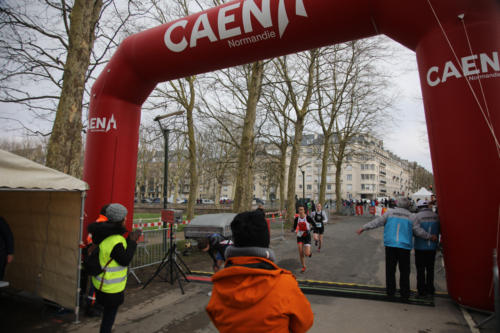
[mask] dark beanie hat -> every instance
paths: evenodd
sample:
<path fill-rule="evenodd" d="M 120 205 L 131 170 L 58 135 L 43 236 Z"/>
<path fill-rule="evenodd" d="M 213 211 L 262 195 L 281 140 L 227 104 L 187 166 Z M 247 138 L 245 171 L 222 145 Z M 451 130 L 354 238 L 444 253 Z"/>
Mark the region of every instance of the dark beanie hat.
<path fill-rule="evenodd" d="M 105 209 L 105 213 L 102 215 L 104 215 L 108 218 L 109 222 L 122 222 L 125 218 L 128 212 L 127 211 L 126 207 L 118 203 L 110 203 Z"/>
<path fill-rule="evenodd" d="M 268 228 L 264 214 L 260 211 L 250 211 L 237 214 L 231 223 L 232 237 L 235 247 L 262 247 L 266 248 L 269 247 L 270 241 L 270 237 Z"/>

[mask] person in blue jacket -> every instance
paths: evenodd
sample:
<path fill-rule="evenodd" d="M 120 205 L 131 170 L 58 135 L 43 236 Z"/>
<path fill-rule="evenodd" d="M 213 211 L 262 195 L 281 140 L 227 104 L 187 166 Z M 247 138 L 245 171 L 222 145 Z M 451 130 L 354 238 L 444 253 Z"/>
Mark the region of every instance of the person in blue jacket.
<path fill-rule="evenodd" d="M 409 279 L 410 273 L 410 253 L 413 246 L 413 235 L 433 241 L 437 240 L 436 236 L 430 234 L 421 228 L 418 223 L 415 223 L 414 215 L 408 209 L 410 205 L 410 201 L 405 197 L 400 197 L 397 201 L 397 208 L 389 210 L 383 215 L 362 226 L 357 232 L 360 235 L 363 231 L 373 229 L 384 226 L 384 241 L 386 261 L 386 292 L 389 297 L 394 297 L 396 289 L 395 272 L 396 274 L 396 266 L 399 266 L 400 278 L 400 295 L 403 300 L 407 300 L 410 295 L 410 283 Z"/>
<path fill-rule="evenodd" d="M 437 243 L 415 235 L 414 243 L 415 253 L 415 261 L 417 272 L 417 288 L 419 297 L 433 296 L 435 291 L 434 284 L 434 268 Z M 415 217 L 416 222 L 428 233 L 436 237 L 438 237 L 440 231 L 439 220 L 439 216 L 429 207 L 428 202 L 421 199 L 417 205 L 418 211 Z"/>

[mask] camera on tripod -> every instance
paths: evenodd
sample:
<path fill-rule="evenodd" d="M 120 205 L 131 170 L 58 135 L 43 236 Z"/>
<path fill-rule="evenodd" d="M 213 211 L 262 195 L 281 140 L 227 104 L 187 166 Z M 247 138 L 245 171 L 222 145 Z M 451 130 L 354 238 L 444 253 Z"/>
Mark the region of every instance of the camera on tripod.
<path fill-rule="evenodd" d="M 176 225 L 182 221 L 182 211 L 174 210 L 162 209 L 162 214 L 161 214 L 164 232 L 163 237 L 164 244 L 167 244 L 167 237 L 168 239 L 168 251 L 166 251 L 165 255 L 154 274 L 150 278 L 144 285 L 143 290 L 165 267 L 165 276 L 163 280 L 173 285 L 174 281 L 177 280 L 182 294 L 184 294 L 184 290 L 182 286 L 181 276 L 184 278 L 185 282 L 189 282 L 186 275 L 192 273 L 186 263 L 182 259 L 177 250 L 175 238 L 175 230 L 174 225 Z"/>

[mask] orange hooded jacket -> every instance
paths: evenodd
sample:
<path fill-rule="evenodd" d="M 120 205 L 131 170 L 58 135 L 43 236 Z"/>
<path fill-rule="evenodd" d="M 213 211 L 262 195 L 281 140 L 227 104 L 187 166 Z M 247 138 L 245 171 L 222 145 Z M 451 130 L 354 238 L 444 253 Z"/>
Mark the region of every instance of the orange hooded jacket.
<path fill-rule="evenodd" d="M 230 262 L 233 266 L 227 267 L 213 275 L 212 279 L 213 285 L 212 296 L 206 309 L 212 321 L 220 332 L 276 333 L 305 332 L 312 326 L 314 317 L 309 302 L 300 289 L 296 280 L 292 273 L 277 266 L 271 261 L 263 258 L 255 257 L 231 257 L 226 263 Z M 271 264 L 274 269 L 249 268 L 240 265 L 263 263 Z"/>

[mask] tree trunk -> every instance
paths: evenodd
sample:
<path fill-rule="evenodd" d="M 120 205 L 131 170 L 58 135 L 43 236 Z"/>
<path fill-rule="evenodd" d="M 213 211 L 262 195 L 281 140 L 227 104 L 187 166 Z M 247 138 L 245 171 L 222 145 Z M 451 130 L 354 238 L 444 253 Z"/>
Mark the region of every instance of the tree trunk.
<path fill-rule="evenodd" d="M 280 202 L 279 206 L 280 211 L 283 211 L 285 208 L 285 183 L 286 165 L 286 161 L 287 145 L 283 145 L 281 148 L 281 157 L 279 165 L 279 198 Z"/>
<path fill-rule="evenodd" d="M 253 174 L 249 168 L 252 164 L 250 160 L 253 155 L 252 151 L 254 136 L 254 128 L 256 117 L 257 104 L 261 93 L 264 65 L 261 60 L 252 64 L 251 76 L 248 88 L 248 97 L 247 108 L 243 126 L 242 135 L 238 159 L 238 163 L 236 177 L 235 194 L 233 206 L 233 211 L 237 213 L 247 210 L 251 207 L 252 190 L 250 185 L 253 181 Z"/>
<path fill-rule="evenodd" d="M 95 38 L 94 31 L 97 22 L 103 5 L 102 0 L 76 0 L 70 15 L 70 25 L 68 53 L 64 68 L 63 85 L 50 140 L 49 140 L 46 166 L 77 177 L 81 177 L 82 120 L 82 104 L 86 72 L 90 62 L 90 57 Z"/>
<path fill-rule="evenodd" d="M 190 183 L 189 196 L 187 210 L 186 214 L 187 216 L 187 220 L 192 220 L 194 217 L 194 208 L 195 202 L 197 198 L 198 186 L 198 177 L 197 162 L 196 145 L 193 114 L 195 94 L 194 84 L 195 76 L 191 76 L 185 79 L 189 82 L 190 94 L 190 100 L 188 105 L 186 105 L 186 113 L 188 132 L 188 139 L 189 161 Z"/>
<path fill-rule="evenodd" d="M 300 153 L 300 146 L 302 139 L 304 124 L 304 116 L 298 116 L 295 125 L 295 133 L 292 148 L 288 176 L 287 200 L 286 209 L 286 227 L 292 226 L 295 213 L 295 203 L 296 181 L 296 177 L 298 165 L 298 161 Z"/>
<path fill-rule="evenodd" d="M 328 165 L 330 150 L 330 136 L 325 136 L 324 139 L 323 147 L 322 164 L 320 190 L 319 196 L 319 200 L 318 202 L 322 205 L 326 204 L 325 203 L 325 196 L 327 181 L 327 177 Z"/>
<path fill-rule="evenodd" d="M 337 157 L 335 161 L 336 171 L 336 212 L 339 214 L 342 206 L 341 179 L 342 167 L 344 156 L 345 146 L 342 142 L 339 146 L 339 150 L 337 154 Z"/>

